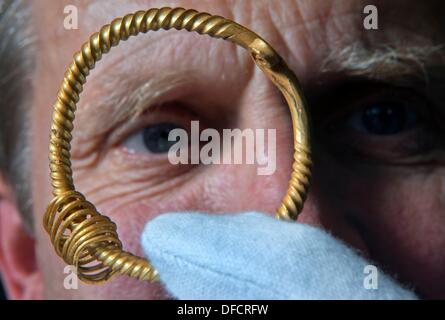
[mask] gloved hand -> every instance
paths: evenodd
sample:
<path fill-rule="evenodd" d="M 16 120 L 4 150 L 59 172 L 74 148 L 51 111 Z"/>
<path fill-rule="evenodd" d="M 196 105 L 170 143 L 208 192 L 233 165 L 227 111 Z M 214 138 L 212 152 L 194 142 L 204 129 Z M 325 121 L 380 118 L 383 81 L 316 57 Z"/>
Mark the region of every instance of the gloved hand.
<path fill-rule="evenodd" d="M 167 290 L 174 298 L 183 299 L 352 299 L 416 299 L 415 294 L 403 288 L 379 269 L 377 281 L 378 290 L 366 289 L 364 285 L 365 274 L 364 269 L 369 263 L 344 244 L 322 230 L 303 224 L 281 221 L 259 213 L 252 212 L 238 215 L 214 215 L 195 213 L 172 213 L 159 216 L 145 226 L 141 239 L 142 247 L 147 257 L 159 272 L 161 281 Z"/>

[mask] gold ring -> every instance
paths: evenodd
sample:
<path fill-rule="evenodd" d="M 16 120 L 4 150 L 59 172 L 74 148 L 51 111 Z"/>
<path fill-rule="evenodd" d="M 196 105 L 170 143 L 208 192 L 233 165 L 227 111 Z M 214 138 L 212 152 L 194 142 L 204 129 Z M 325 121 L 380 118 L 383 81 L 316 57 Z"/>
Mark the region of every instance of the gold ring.
<path fill-rule="evenodd" d="M 155 8 L 144 11 L 139 11 L 114 20 L 101 28 L 99 32 L 92 34 L 89 39 L 75 55 L 66 72 L 55 103 L 52 118 L 49 152 L 50 172 L 54 197 L 48 206 L 44 216 L 44 226 L 49 235 L 56 252 L 68 265 L 75 265 L 79 279 L 90 284 L 108 280 L 114 273 L 121 273 L 142 280 L 155 281 L 158 277 L 157 273 L 147 260 L 122 250 L 122 245 L 119 239 L 116 226 L 108 217 L 99 213 L 93 204 L 87 201 L 81 192 L 75 190 L 72 173 L 70 155 L 74 115 L 78 101 L 87 77 L 97 61 L 113 47 L 132 36 L 158 30 L 181 29 L 227 40 L 243 47 L 250 53 L 255 63 L 279 89 L 285 98 L 290 110 L 293 128 L 294 160 L 288 190 L 276 212 L 277 218 L 288 219 L 296 219 L 301 210 L 306 197 L 309 185 L 311 163 L 308 119 L 303 96 L 296 77 L 283 60 L 267 42 L 250 30 L 228 19 L 194 10 L 164 7 L 159 9 Z"/>

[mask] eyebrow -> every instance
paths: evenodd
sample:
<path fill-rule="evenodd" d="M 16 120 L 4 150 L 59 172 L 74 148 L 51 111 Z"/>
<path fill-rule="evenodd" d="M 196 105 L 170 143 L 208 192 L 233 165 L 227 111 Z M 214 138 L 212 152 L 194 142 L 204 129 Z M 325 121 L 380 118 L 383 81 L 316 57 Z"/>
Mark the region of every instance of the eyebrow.
<path fill-rule="evenodd" d="M 183 71 L 179 72 L 171 71 L 166 71 L 144 77 L 128 78 L 125 85 L 119 85 L 114 82 L 105 82 L 99 90 L 109 92 L 109 94 L 103 94 L 99 99 L 89 100 L 77 111 L 77 123 L 81 124 L 81 129 L 79 133 L 79 137 L 87 138 L 101 135 L 106 133 L 120 123 L 128 120 L 136 118 L 164 100 L 166 95 L 173 92 L 177 89 L 189 84 L 194 75 L 193 71 Z M 107 118 L 107 122 L 102 120 Z"/>
<path fill-rule="evenodd" d="M 363 44 L 357 43 L 332 51 L 324 60 L 320 71 L 322 74 L 339 73 L 343 73 L 350 76 L 359 76 L 373 80 L 377 80 L 398 83 L 396 82 L 406 83 L 406 81 L 427 84 L 438 75 L 433 70 L 442 69 L 445 65 L 445 45 L 417 46 L 401 47 L 386 45 L 379 46 L 371 49 L 366 47 Z M 443 77 L 442 71 L 439 75 Z"/>

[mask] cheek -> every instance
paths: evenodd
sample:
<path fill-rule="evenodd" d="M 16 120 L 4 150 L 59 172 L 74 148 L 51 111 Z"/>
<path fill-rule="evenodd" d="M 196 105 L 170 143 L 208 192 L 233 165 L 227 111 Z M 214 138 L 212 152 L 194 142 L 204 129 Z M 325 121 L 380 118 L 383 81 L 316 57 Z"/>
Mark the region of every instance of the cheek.
<path fill-rule="evenodd" d="M 218 165 L 195 168 L 185 175 L 163 180 L 158 177 L 154 179 L 159 183 L 143 179 L 132 170 L 124 170 L 124 166 L 107 166 L 103 163 L 94 169 L 79 170 L 76 183 L 78 190 L 82 191 L 89 200 L 95 204 L 100 212 L 108 216 L 116 223 L 120 239 L 123 243 L 124 249 L 138 255 L 143 256 L 139 241 L 144 225 L 150 220 L 162 213 L 174 211 L 199 211 L 215 213 L 231 213 L 244 210 L 261 209 L 268 207 L 273 211 L 279 200 L 278 196 L 276 200 L 272 194 L 270 198 L 248 191 L 256 187 L 258 183 L 255 166 L 226 166 Z M 94 286 L 82 285 L 81 296 L 86 297 L 145 299 L 167 298 L 165 293 L 159 285 L 155 284 L 142 283 L 124 276 L 117 276 L 112 281 L 100 286 Z M 262 189 L 266 192 L 276 185 L 273 181 L 281 176 L 261 178 L 265 180 Z M 163 187 L 156 192 L 152 191 L 168 183 L 170 187 Z M 157 171 L 157 175 L 168 175 L 168 172 Z M 136 192 L 138 197 L 133 197 Z M 139 179 L 133 179 L 138 175 Z"/>
<path fill-rule="evenodd" d="M 354 218 L 370 249 L 371 257 L 377 260 L 404 280 L 416 284 L 418 290 L 424 295 L 432 297 L 445 296 L 445 284 L 443 280 L 445 276 L 445 253 L 443 249 L 445 245 L 445 203 L 444 198 L 445 170 L 441 168 L 425 170 L 420 169 L 394 168 L 383 174 L 372 174 L 362 180 L 358 178 L 349 178 L 348 185 L 345 189 L 352 201 L 344 207 Z"/>
<path fill-rule="evenodd" d="M 152 218 L 155 215 L 166 212 L 186 210 L 216 213 L 229 213 L 250 210 L 257 210 L 273 214 L 285 193 L 292 166 L 292 149 L 286 144 L 280 143 L 281 139 L 277 139 L 277 157 L 275 166 L 276 170 L 272 175 L 258 175 L 258 166 L 254 165 L 171 165 L 163 155 L 158 157 L 141 154 L 128 155 L 123 153 L 116 148 L 103 155 L 88 157 L 91 161 L 82 158 L 73 160 L 74 181 L 77 189 L 86 195 L 89 201 L 93 202 L 101 212 L 119 217 L 124 216 L 129 220 L 125 224 L 140 223 Z"/>
<path fill-rule="evenodd" d="M 445 294 L 445 253 L 443 249 L 445 245 L 445 169 L 443 165 L 415 166 L 393 166 L 370 164 L 358 161 L 340 161 L 329 154 L 315 149 L 314 156 L 315 164 L 310 196 L 304 210 L 315 212 L 319 217 L 318 223 L 357 248 L 365 248 L 364 252 L 384 270 L 395 276 L 401 281 L 413 286 L 424 297 L 443 298 Z M 314 219 L 315 215 L 308 214 L 310 221 L 310 215 Z"/>

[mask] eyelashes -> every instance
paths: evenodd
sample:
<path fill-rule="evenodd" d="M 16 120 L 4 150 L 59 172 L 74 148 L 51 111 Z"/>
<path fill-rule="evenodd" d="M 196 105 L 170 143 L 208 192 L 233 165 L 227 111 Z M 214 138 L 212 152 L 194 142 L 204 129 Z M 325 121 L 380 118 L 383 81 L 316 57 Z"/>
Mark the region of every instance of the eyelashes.
<path fill-rule="evenodd" d="M 131 136 L 123 142 L 123 146 L 129 150 L 134 153 L 138 152 L 139 153 L 147 152 L 151 154 L 164 154 L 169 152 L 170 148 L 178 141 L 173 141 L 169 140 L 169 134 L 172 130 L 177 129 L 184 129 L 181 125 L 171 122 L 161 122 L 149 125 L 138 131 Z"/>
<path fill-rule="evenodd" d="M 367 134 L 383 136 L 394 135 L 402 133 L 416 126 L 419 121 L 417 111 L 407 107 L 401 103 L 390 101 L 381 101 L 374 104 L 367 106 L 356 112 L 348 119 L 347 124 L 350 127 L 356 130 Z"/>
<path fill-rule="evenodd" d="M 386 137 L 395 136 L 413 130 L 418 126 L 424 125 L 428 120 L 428 103 L 426 98 L 395 88 L 383 90 L 369 94 L 364 93 L 363 96 L 356 97 L 352 102 L 345 102 L 346 109 L 333 126 L 336 130 L 348 129 L 355 130 L 362 133 L 375 136 Z"/>
<path fill-rule="evenodd" d="M 319 123 L 315 125 L 321 139 L 329 145 L 331 150 L 339 155 L 360 157 L 364 160 L 375 161 L 383 163 L 414 163 L 426 156 L 436 148 L 439 137 L 433 126 L 434 115 L 430 100 L 424 95 L 407 88 L 365 82 L 354 86 L 352 91 L 349 86 L 335 91 L 335 97 L 324 96 L 331 101 L 338 101 L 335 108 L 331 108 L 324 116 L 319 114 L 315 117 Z"/>

